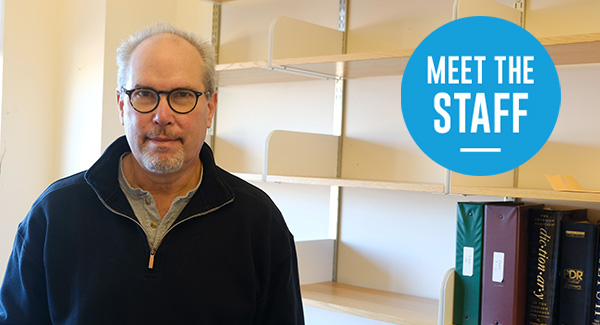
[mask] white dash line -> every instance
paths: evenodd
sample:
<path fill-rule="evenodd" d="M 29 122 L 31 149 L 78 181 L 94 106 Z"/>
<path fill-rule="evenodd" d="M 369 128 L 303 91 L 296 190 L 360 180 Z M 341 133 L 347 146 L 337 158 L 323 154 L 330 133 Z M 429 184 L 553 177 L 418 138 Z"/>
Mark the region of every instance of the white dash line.
<path fill-rule="evenodd" d="M 480 153 L 497 153 L 501 152 L 501 148 L 460 148 L 460 152 Z"/>

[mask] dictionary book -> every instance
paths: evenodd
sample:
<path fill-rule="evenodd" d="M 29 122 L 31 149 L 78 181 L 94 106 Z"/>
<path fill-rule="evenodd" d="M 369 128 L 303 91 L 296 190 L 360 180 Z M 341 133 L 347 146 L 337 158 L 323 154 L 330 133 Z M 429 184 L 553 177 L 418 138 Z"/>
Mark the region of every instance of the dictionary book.
<path fill-rule="evenodd" d="M 481 324 L 493 324 L 516 325 L 524 324 L 525 320 L 527 268 L 529 212 L 531 208 L 543 209 L 543 204 L 511 205 L 500 205 L 490 204 L 485 206 L 483 261 L 481 312 Z"/>
<path fill-rule="evenodd" d="M 558 324 L 559 265 L 559 254 L 561 227 L 562 221 L 582 221 L 587 220 L 587 209 L 531 209 L 529 219 L 529 246 L 528 259 L 526 320 L 526 325 L 549 325 Z"/>
<path fill-rule="evenodd" d="M 560 245 L 560 268 L 559 317 L 559 324 L 569 325 L 590 324 L 592 316 L 593 310 L 592 302 L 595 295 L 595 274 L 598 243 L 598 230 L 597 225 L 589 222 L 573 222 L 563 221 L 561 232 Z"/>
<path fill-rule="evenodd" d="M 496 203 L 499 204 L 515 204 L 510 202 L 459 202 L 457 206 L 457 224 L 455 278 L 453 317 L 453 324 L 460 325 L 480 325 L 482 255 L 483 247 L 484 216 L 486 204 Z"/>

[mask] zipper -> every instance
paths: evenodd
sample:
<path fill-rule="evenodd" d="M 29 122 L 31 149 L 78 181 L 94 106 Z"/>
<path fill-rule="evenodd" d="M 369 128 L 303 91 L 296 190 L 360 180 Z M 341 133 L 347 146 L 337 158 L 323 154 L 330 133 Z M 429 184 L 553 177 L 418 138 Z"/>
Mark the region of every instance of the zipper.
<path fill-rule="evenodd" d="M 154 263 L 154 259 L 156 252 L 157 248 L 152 248 L 150 254 L 149 262 L 148 265 L 148 269 L 153 269 Z"/>
<path fill-rule="evenodd" d="M 94 188 L 95 193 L 96 192 L 97 196 L 104 206 L 110 211 L 115 214 L 125 218 L 133 222 L 143 231 L 146 238 L 146 242 L 147 242 L 150 249 L 150 256 L 148 265 L 148 269 L 153 269 L 154 261 L 154 257 L 156 253 L 158 246 L 156 248 L 151 246 L 149 242 L 148 241 L 148 235 L 146 231 L 140 223 L 135 219 L 123 213 L 117 211 L 108 205 L 105 201 L 98 193 Z"/>
<path fill-rule="evenodd" d="M 153 269 L 156 252 L 166 236 L 172 229 L 186 221 L 202 216 L 206 215 L 213 212 L 230 203 L 233 202 L 234 198 L 232 198 L 226 202 L 221 205 L 206 211 L 191 216 L 173 225 L 167 230 L 158 243 L 155 247 L 152 247 L 150 243 L 148 243 L 150 250 L 150 254 L 148 264 L 148 269 Z M 110 211 L 117 215 L 121 216 L 130 220 L 135 223 L 141 228 L 144 233 L 146 237 L 146 241 L 148 242 L 148 235 L 142 225 L 137 220 L 110 207 L 98 193 L 95 189 L 94 189 L 99 199 L 106 208 Z"/>
<path fill-rule="evenodd" d="M 165 233 L 155 247 L 151 247 L 151 250 L 149 258 L 148 269 L 153 269 L 154 265 L 154 261 L 156 252 L 166 236 L 172 229 L 181 224 L 192 219 L 209 214 L 232 202 L 233 202 L 233 198 L 226 202 L 221 205 L 209 210 L 191 216 L 172 225 Z M 139 226 L 143 228 L 139 222 L 135 221 Z"/>

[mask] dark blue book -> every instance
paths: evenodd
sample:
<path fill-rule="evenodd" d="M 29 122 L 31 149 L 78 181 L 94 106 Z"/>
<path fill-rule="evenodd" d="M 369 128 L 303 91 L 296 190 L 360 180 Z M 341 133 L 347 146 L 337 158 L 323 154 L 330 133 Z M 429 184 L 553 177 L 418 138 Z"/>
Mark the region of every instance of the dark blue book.
<path fill-rule="evenodd" d="M 595 325 L 600 325 L 600 231 L 599 229 L 598 240 L 598 244 L 596 248 L 597 249 L 595 259 L 595 264 L 593 278 L 593 283 L 592 287 L 594 291 L 593 292 L 592 300 L 591 305 L 592 310 L 591 311 L 591 320 L 590 324 Z M 598 227 L 600 228 L 600 224 Z"/>
<path fill-rule="evenodd" d="M 561 230 L 560 263 L 559 324 L 569 325 L 590 324 L 592 315 L 592 304 L 595 291 L 595 278 L 596 260 L 598 244 L 598 226 L 589 222 L 573 222 L 563 221 Z"/>

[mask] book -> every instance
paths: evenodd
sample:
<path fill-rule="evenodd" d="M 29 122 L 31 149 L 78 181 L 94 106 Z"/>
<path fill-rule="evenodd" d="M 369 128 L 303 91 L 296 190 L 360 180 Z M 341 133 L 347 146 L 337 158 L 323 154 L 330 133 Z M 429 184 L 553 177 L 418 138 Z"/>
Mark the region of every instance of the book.
<path fill-rule="evenodd" d="M 457 227 L 456 248 L 455 281 L 454 294 L 453 319 L 453 324 L 460 325 L 480 325 L 480 320 L 482 260 L 484 220 L 485 206 L 492 203 L 501 204 L 515 204 L 511 202 L 458 202 L 457 207 Z"/>
<path fill-rule="evenodd" d="M 531 209 L 529 219 L 529 241 L 527 285 L 526 324 L 531 325 L 547 325 L 558 324 L 559 264 L 560 230 L 562 221 L 582 221 L 587 220 L 587 209 Z"/>
<path fill-rule="evenodd" d="M 595 274 L 598 243 L 598 229 L 597 225 L 586 221 L 580 222 L 575 222 L 563 221 L 562 225 L 559 251 L 560 257 L 560 274 L 559 311 L 558 315 L 559 319 L 559 324 L 569 325 L 586 324 L 590 324 L 593 311 L 592 304 L 595 293 Z"/>
<path fill-rule="evenodd" d="M 510 324 L 519 325 L 525 323 L 525 319 L 527 270 L 529 211 L 532 208 L 543 209 L 543 204 L 511 205 L 503 205 L 487 204 L 485 208 L 483 243 L 483 264 L 481 304 L 481 324 Z"/>
<path fill-rule="evenodd" d="M 598 234 L 599 240 L 597 251 L 597 255 L 595 261 L 595 269 L 593 285 L 594 293 L 592 302 L 592 306 L 591 325 L 600 325 L 600 233 Z"/>

